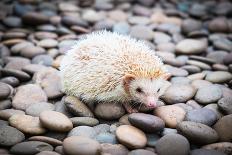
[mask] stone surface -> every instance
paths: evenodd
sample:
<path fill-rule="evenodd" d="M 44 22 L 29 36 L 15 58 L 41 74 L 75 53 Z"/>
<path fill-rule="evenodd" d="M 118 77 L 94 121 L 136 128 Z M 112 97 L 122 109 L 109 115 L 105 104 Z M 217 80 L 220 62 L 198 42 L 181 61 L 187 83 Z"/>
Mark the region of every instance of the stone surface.
<path fill-rule="evenodd" d="M 52 151 L 53 149 L 54 148 L 50 145 L 46 143 L 37 141 L 29 141 L 27 142 L 22 142 L 17 144 L 12 147 L 11 146 L 10 152 L 14 154 L 26 155 L 30 155 L 38 153 L 44 151 Z"/>
<path fill-rule="evenodd" d="M 7 109 L 3 110 L 0 110 L 0 118 L 4 120 L 7 120 L 12 116 L 16 114 L 19 114 L 23 115 L 26 113 L 24 111 L 12 109 Z"/>
<path fill-rule="evenodd" d="M 10 95 L 11 91 L 11 90 L 8 84 L 1 82 L 0 83 L 0 99 L 5 99 Z"/>
<path fill-rule="evenodd" d="M 45 102 L 39 102 L 32 104 L 27 107 L 25 113 L 26 111 L 26 114 L 33 116 L 39 117 L 40 113 L 44 112 L 42 111 L 46 111 L 51 110 L 52 112 L 55 108 L 55 106 L 53 104 Z"/>
<path fill-rule="evenodd" d="M 191 39 L 186 39 L 184 40 L 183 40 L 176 45 L 176 52 L 182 54 L 196 54 L 203 53 L 205 51 L 207 47 L 207 43 L 204 41 L 197 40 Z"/>
<path fill-rule="evenodd" d="M 218 135 L 216 131 L 208 126 L 200 123 L 192 122 L 188 121 L 184 121 L 180 123 L 178 123 L 177 128 L 178 132 L 183 135 L 191 142 L 195 144 L 197 144 L 201 145 L 208 144 L 215 142 L 218 140 Z"/>
<path fill-rule="evenodd" d="M 177 106 L 173 105 L 167 105 L 169 106 L 164 106 L 158 107 L 154 110 L 154 114 L 162 119 L 165 123 L 165 124 L 167 127 L 176 128 L 177 123 L 178 123 L 184 120 L 186 112 L 181 108 Z"/>
<path fill-rule="evenodd" d="M 93 138 L 97 135 L 97 133 L 93 127 L 85 126 L 79 126 L 74 128 L 68 133 L 68 137 L 76 136 L 80 136 L 84 137 Z"/>
<path fill-rule="evenodd" d="M 230 142 L 219 142 L 217 143 L 209 144 L 202 147 L 203 149 L 216 150 L 224 153 L 226 154 L 230 154 L 228 155 L 232 154 L 232 148 L 231 150 L 232 146 L 232 143 Z"/>
<path fill-rule="evenodd" d="M 206 76 L 205 80 L 215 83 L 221 83 L 230 82 L 228 81 L 232 80 L 232 74 L 228 72 L 222 71 L 213 71 L 215 72 L 208 73 Z"/>
<path fill-rule="evenodd" d="M 69 137 L 64 140 L 63 145 L 64 152 L 70 155 L 89 155 L 100 154 L 101 149 L 101 145 L 96 141 L 86 137 L 78 136 L 71 136 L 73 137 Z"/>
<path fill-rule="evenodd" d="M 188 121 L 200 123 L 210 126 L 212 126 L 217 120 L 217 115 L 214 111 L 207 108 L 202 108 L 198 109 L 192 110 L 186 113 L 185 120 Z"/>
<path fill-rule="evenodd" d="M 165 125 L 163 120 L 158 117 L 148 114 L 138 113 L 132 113 L 134 114 L 130 114 L 128 119 L 131 124 L 136 127 L 144 131 L 144 132 L 148 132 L 152 133 L 162 131 Z"/>
<path fill-rule="evenodd" d="M 195 100 L 198 102 L 202 104 L 207 104 L 211 103 L 216 102 L 222 97 L 222 91 L 218 86 L 214 85 L 210 85 L 210 86 L 203 87 L 198 89 L 198 90 L 195 96 Z"/>
<path fill-rule="evenodd" d="M 217 132 L 219 136 L 219 140 L 221 141 L 225 141 L 230 142 L 232 138 L 232 133 L 230 132 L 232 129 L 232 123 L 231 125 L 232 118 L 232 114 L 228 115 L 227 115 L 218 120 L 216 123 L 213 127 Z"/>
<path fill-rule="evenodd" d="M 134 149 L 142 148 L 146 145 L 147 139 L 144 133 L 140 130 L 132 126 L 128 125 L 123 125 L 119 127 L 118 127 L 116 131 L 116 134 L 117 138 L 119 141 L 121 143 L 129 148 Z"/>
<path fill-rule="evenodd" d="M 221 98 L 218 102 L 218 108 L 226 114 L 232 114 L 232 97 L 223 97 L 225 98 Z"/>
<path fill-rule="evenodd" d="M 19 143 L 25 139 L 25 138 L 24 134 L 15 128 L 5 125 L 7 126 L 0 126 L 0 133 L 1 137 L 0 142 L 0 146 L 11 146 L 16 144 Z"/>
<path fill-rule="evenodd" d="M 175 151 L 175 154 L 182 155 L 189 155 L 190 145 L 188 141 L 184 136 L 177 134 L 169 134 L 162 137 L 162 138 L 158 140 L 155 146 L 156 150 L 159 155 L 172 155 Z"/>
<path fill-rule="evenodd" d="M 148 150 L 140 149 L 136 149 L 138 150 L 134 150 L 128 153 L 128 155 L 157 155 L 153 152 Z"/>
<path fill-rule="evenodd" d="M 75 126 L 94 126 L 99 124 L 99 121 L 97 119 L 89 117 L 74 117 L 70 119 L 72 122 L 74 127 Z"/>
<path fill-rule="evenodd" d="M 74 115 L 76 116 L 87 117 L 93 117 L 93 114 L 86 105 L 76 98 L 77 97 L 71 96 L 67 96 L 64 101 L 66 106 L 67 106 L 68 110 Z"/>
<path fill-rule="evenodd" d="M 174 84 L 170 86 L 165 92 L 163 98 L 166 103 L 171 104 L 185 102 L 189 100 L 195 95 L 196 91 L 196 89 L 190 85 L 178 84 Z"/>
<path fill-rule="evenodd" d="M 127 155 L 129 151 L 128 150 L 126 147 L 120 144 L 112 144 L 104 143 L 102 144 L 101 145 L 102 149 L 102 153 L 114 155 Z"/>
<path fill-rule="evenodd" d="M 62 144 L 62 142 L 61 141 L 54 138 L 43 136 L 33 136 L 31 137 L 27 140 L 32 141 L 39 141 L 47 143 L 53 146 L 63 145 Z"/>
<path fill-rule="evenodd" d="M 46 132 L 46 129 L 42 127 L 41 123 L 40 122 L 38 117 L 34 117 L 27 115 L 14 115 L 10 117 L 9 120 L 10 125 L 16 128 L 24 133 L 30 134 L 33 135 L 37 135 L 42 134 Z"/>
<path fill-rule="evenodd" d="M 73 125 L 71 121 L 68 117 L 63 114 L 59 112 L 53 111 L 44 111 L 40 114 L 39 118 L 40 120 L 42 125 L 47 128 L 54 131 L 65 132 L 70 131 L 73 127 Z"/>
<path fill-rule="evenodd" d="M 26 110 L 27 107 L 32 104 L 38 102 L 45 102 L 47 101 L 47 97 L 43 90 L 38 85 L 32 84 L 29 84 L 21 86 L 17 89 L 15 96 L 13 97 L 12 106 L 17 109 L 22 110 Z"/>
<path fill-rule="evenodd" d="M 98 134 L 95 138 L 99 143 L 107 143 L 114 144 L 118 143 L 116 137 L 116 135 L 109 133 L 102 133 Z"/>
<path fill-rule="evenodd" d="M 107 120 L 112 120 L 117 119 L 124 115 L 125 114 L 125 110 L 122 105 L 123 104 L 113 103 L 99 103 L 96 107 L 94 113 L 95 111 L 95 115 L 99 118 L 101 118 Z"/>
<path fill-rule="evenodd" d="M 214 150 L 204 149 L 194 149 L 196 150 L 192 150 L 190 153 L 190 155 L 227 155 L 222 152 Z"/>
<path fill-rule="evenodd" d="M 136 38 L 140 39 L 149 40 L 153 39 L 153 31 L 147 27 L 142 25 L 138 25 L 131 27 L 130 35 Z"/>

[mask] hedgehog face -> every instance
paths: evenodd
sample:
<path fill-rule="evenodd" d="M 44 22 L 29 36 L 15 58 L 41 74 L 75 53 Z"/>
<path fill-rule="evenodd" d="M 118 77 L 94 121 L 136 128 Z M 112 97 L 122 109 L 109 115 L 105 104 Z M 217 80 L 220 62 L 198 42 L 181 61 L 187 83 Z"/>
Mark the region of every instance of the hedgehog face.
<path fill-rule="evenodd" d="M 154 108 L 157 106 L 157 102 L 160 96 L 162 96 L 166 90 L 170 85 L 170 83 L 164 79 L 162 78 L 155 79 L 153 78 L 139 78 L 133 77 L 135 78 L 131 78 L 128 84 L 129 85 L 124 85 L 128 87 L 127 90 L 129 93 L 133 101 L 139 102 L 147 106 L 147 107 Z"/>

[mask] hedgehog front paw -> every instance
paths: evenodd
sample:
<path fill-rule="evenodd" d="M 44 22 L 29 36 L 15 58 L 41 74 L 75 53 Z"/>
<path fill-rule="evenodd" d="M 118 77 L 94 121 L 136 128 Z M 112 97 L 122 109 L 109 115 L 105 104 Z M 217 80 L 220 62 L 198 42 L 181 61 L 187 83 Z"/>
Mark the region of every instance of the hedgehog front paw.
<path fill-rule="evenodd" d="M 123 103 L 124 107 L 128 113 L 137 113 L 138 111 L 138 109 L 132 107 L 131 104 L 127 103 L 128 104 L 124 104 Z"/>

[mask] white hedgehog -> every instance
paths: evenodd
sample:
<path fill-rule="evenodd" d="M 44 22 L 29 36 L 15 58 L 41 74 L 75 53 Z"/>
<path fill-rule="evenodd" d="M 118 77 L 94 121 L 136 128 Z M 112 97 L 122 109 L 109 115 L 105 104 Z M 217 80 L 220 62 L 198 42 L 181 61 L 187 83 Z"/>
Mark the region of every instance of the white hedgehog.
<path fill-rule="evenodd" d="M 154 51 L 147 46 L 144 42 L 120 34 L 104 31 L 94 32 L 85 36 L 76 43 L 67 53 L 62 60 L 60 68 L 62 85 L 63 90 L 66 94 L 75 96 L 80 98 L 87 102 L 99 101 L 104 102 L 113 102 L 128 103 L 132 101 L 138 102 L 150 107 L 156 107 L 156 103 L 158 99 L 164 92 L 169 85 L 170 84 L 166 80 L 169 76 L 160 58 L 156 56 Z M 124 104 L 128 112 L 132 112 L 130 104 Z"/>

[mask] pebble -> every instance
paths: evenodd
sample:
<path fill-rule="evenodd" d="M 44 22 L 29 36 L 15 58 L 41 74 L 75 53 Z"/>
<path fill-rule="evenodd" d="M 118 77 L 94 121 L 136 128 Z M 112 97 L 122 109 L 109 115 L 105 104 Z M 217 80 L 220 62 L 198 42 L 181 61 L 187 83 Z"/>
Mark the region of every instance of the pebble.
<path fill-rule="evenodd" d="M 53 62 L 53 58 L 49 55 L 43 54 L 42 55 L 38 55 L 33 58 L 32 60 L 32 64 L 39 64 L 45 66 L 51 66 Z"/>
<path fill-rule="evenodd" d="M 209 81 L 213 83 L 225 83 L 230 81 L 231 79 L 232 81 L 232 74 L 228 72 L 224 71 L 213 71 L 215 72 L 211 72 L 206 75 L 205 80 Z"/>
<path fill-rule="evenodd" d="M 158 132 L 163 130 L 165 125 L 163 120 L 158 117 L 148 114 L 140 113 L 132 113 L 134 114 L 130 114 L 128 118 L 129 122 L 134 126 L 138 128 L 147 133 L 151 133 Z"/>
<path fill-rule="evenodd" d="M 195 96 L 195 100 L 200 103 L 205 105 L 210 103 L 217 102 L 222 96 L 222 91 L 218 86 L 214 85 L 210 85 L 210 86 L 203 87 L 198 89 L 198 90 Z"/>
<path fill-rule="evenodd" d="M 219 109 L 217 104 L 209 104 L 203 107 L 206 108 L 210 109 L 215 112 L 217 116 L 217 120 L 220 119 L 223 115 Z"/>
<path fill-rule="evenodd" d="M 15 128 L 11 127 L 12 126 L 3 125 L 5 126 L 1 126 L 0 129 L 0 133 L 1 137 L 0 142 L 0 146 L 11 146 L 16 144 L 19 143 L 25 139 L 25 137 L 23 133 Z"/>
<path fill-rule="evenodd" d="M 51 151 L 42 151 L 42 152 L 35 154 L 38 155 L 59 155 L 61 154 Z"/>
<path fill-rule="evenodd" d="M 26 66 L 22 68 L 23 71 L 31 75 L 32 75 L 37 72 L 42 71 L 40 70 L 46 69 L 46 67 L 42 65 L 38 64 L 28 64 L 30 65 L 26 65 Z"/>
<path fill-rule="evenodd" d="M 27 46 L 23 48 L 22 48 L 20 52 L 21 56 L 23 56 L 27 58 L 31 58 L 30 59 L 38 55 L 45 54 L 45 52 L 46 52 L 44 48 L 37 46 Z"/>
<path fill-rule="evenodd" d="M 227 155 L 222 152 L 214 150 L 204 149 L 194 149 L 196 150 L 192 150 L 190 153 L 190 155 Z"/>
<path fill-rule="evenodd" d="M 196 60 L 187 60 L 186 64 L 196 66 L 204 70 L 211 70 L 211 66 L 203 62 Z"/>
<path fill-rule="evenodd" d="M 0 80 L 0 82 L 8 84 L 12 86 L 13 87 L 15 87 L 19 85 L 20 84 L 19 80 L 15 77 L 11 76 L 3 78 Z"/>
<path fill-rule="evenodd" d="M 22 142 L 17 144 L 12 147 L 11 147 L 10 151 L 12 154 L 27 155 L 33 155 L 40 152 L 45 151 L 52 151 L 53 149 L 53 147 L 47 143 L 43 142 L 35 141 L 28 141 L 26 142 Z"/>
<path fill-rule="evenodd" d="M 164 33 L 160 32 L 154 32 L 154 35 L 153 42 L 157 44 L 166 43 L 170 42 L 171 41 L 171 37 L 168 35 Z"/>
<path fill-rule="evenodd" d="M 176 129 L 168 128 L 164 128 L 164 129 L 161 134 L 163 136 L 169 134 L 177 134 L 177 130 Z"/>
<path fill-rule="evenodd" d="M 166 65 L 166 67 L 171 75 L 175 77 L 183 77 L 188 75 L 188 72 L 184 69 L 176 67 L 170 66 L 171 65 Z"/>
<path fill-rule="evenodd" d="M 158 107 L 154 110 L 154 114 L 159 117 L 164 121 L 166 126 L 172 128 L 176 128 L 177 124 L 178 123 L 184 120 L 186 112 L 181 108 L 177 106 L 173 105 L 169 105 L 165 106 Z"/>
<path fill-rule="evenodd" d="M 158 155 L 153 152 L 148 150 L 141 149 L 138 149 L 131 151 L 127 154 L 130 155 Z"/>
<path fill-rule="evenodd" d="M 232 123 L 231 125 L 232 118 L 232 114 L 228 115 L 227 115 L 218 120 L 214 126 L 213 127 L 217 132 L 219 136 L 219 140 L 222 141 L 226 142 L 230 142 L 232 138 L 232 131 L 231 133 L 232 127 Z"/>
<path fill-rule="evenodd" d="M 171 83 L 174 85 L 187 85 L 191 83 L 191 80 L 185 77 L 172 77 L 171 79 Z"/>
<path fill-rule="evenodd" d="M 45 48 L 53 48 L 57 46 L 58 44 L 58 42 L 54 39 L 42 39 L 44 40 L 40 40 L 37 44 L 39 46 Z"/>
<path fill-rule="evenodd" d="M 68 154 L 69 155 L 95 155 L 100 154 L 101 149 L 101 145 L 96 141 L 86 137 L 78 136 L 67 137 L 63 142 L 63 146 L 64 152 Z"/>
<path fill-rule="evenodd" d="M 119 127 L 118 127 L 116 131 L 116 136 L 120 143 L 121 143 L 128 147 L 128 148 L 135 149 L 143 148 L 146 145 L 147 141 L 146 135 L 140 130 L 130 125 L 123 125 Z"/>
<path fill-rule="evenodd" d="M 134 25 L 136 26 L 132 26 L 130 31 L 130 35 L 133 37 L 140 39 L 148 40 L 152 40 L 154 36 L 153 33 L 153 31 L 149 28 L 145 26 L 141 25 Z"/>
<path fill-rule="evenodd" d="M 192 39 L 187 39 L 180 41 L 176 46 L 176 52 L 180 54 L 199 54 L 205 52 L 208 45 L 207 44 L 205 41 L 203 41 Z"/>
<path fill-rule="evenodd" d="M 129 153 L 128 149 L 124 146 L 120 144 L 114 144 L 105 143 L 101 144 L 102 149 L 102 153 L 114 155 L 128 155 L 128 151 Z"/>
<path fill-rule="evenodd" d="M 42 134 L 46 132 L 46 129 L 43 128 L 41 123 L 38 117 L 34 117 L 27 115 L 14 115 L 10 117 L 8 121 L 9 121 L 10 125 L 16 128 L 24 133 L 30 134 L 33 135 L 37 135 Z"/>
<path fill-rule="evenodd" d="M 47 128 L 53 131 L 64 132 L 70 131 L 73 127 L 73 125 L 71 121 L 68 117 L 63 114 L 59 112 L 53 111 L 43 111 L 42 113 L 41 111 L 39 118 L 41 122 L 42 125 Z"/>
<path fill-rule="evenodd" d="M 184 136 L 191 142 L 195 144 L 203 145 L 213 143 L 217 141 L 219 137 L 216 131 L 210 127 L 206 125 L 199 123 L 187 121 L 183 121 L 183 122 L 178 123 L 177 127 L 178 133 L 182 134 Z"/>
<path fill-rule="evenodd" d="M 7 26 L 13 28 L 19 27 L 23 25 L 22 24 L 21 18 L 19 18 L 15 16 L 9 16 L 5 18 L 4 18 L 2 22 Z"/>
<path fill-rule="evenodd" d="M 128 23 L 124 22 L 120 22 L 113 25 L 113 32 L 116 32 L 120 34 L 128 34 L 130 31 L 130 25 Z"/>
<path fill-rule="evenodd" d="M 192 81 L 191 85 L 197 89 L 210 86 L 211 84 L 212 86 L 212 83 L 208 81 L 204 80 L 196 80 Z"/>
<path fill-rule="evenodd" d="M 97 134 L 97 133 L 93 127 L 85 126 L 79 126 L 74 128 L 68 133 L 68 137 L 77 136 L 79 136 L 91 138 L 95 138 Z"/>
<path fill-rule="evenodd" d="M 78 126 L 94 126 L 99 124 L 99 121 L 97 119 L 89 117 L 74 117 L 70 119 L 72 122 L 74 127 L 75 125 L 75 127 Z"/>
<path fill-rule="evenodd" d="M 203 149 L 216 150 L 224 153 L 227 154 L 231 155 L 232 153 L 231 147 L 232 149 L 232 143 L 230 142 L 219 142 L 217 143 L 209 144 L 202 147 Z"/>
<path fill-rule="evenodd" d="M 11 90 L 8 84 L 1 82 L 0 83 L 0 99 L 3 100 L 1 99 L 5 99 L 11 94 Z"/>
<path fill-rule="evenodd" d="M 95 138 L 99 143 L 107 143 L 114 144 L 118 143 L 116 137 L 116 135 L 109 133 L 102 133 L 98 134 Z"/>
<path fill-rule="evenodd" d="M 97 134 L 103 133 L 110 132 L 110 125 L 106 124 L 99 124 L 95 126 L 94 125 L 94 130 L 95 130 Z"/>
<path fill-rule="evenodd" d="M 45 24 L 49 22 L 49 17 L 46 16 L 40 13 L 36 12 L 29 12 L 25 14 L 24 14 L 22 18 L 23 23 L 29 25 L 36 25 Z"/>
<path fill-rule="evenodd" d="M 182 155 L 189 155 L 190 145 L 188 141 L 184 136 L 177 134 L 168 134 L 159 139 L 156 144 L 155 147 L 156 150 L 159 155 L 172 155 L 175 151 L 175 154 Z"/>
<path fill-rule="evenodd" d="M 54 138 L 43 136 L 33 136 L 31 137 L 27 140 L 32 141 L 39 141 L 47 143 L 53 146 L 63 145 L 62 144 L 62 142 L 61 141 Z"/>
<path fill-rule="evenodd" d="M 229 30 L 229 24 L 226 19 L 227 18 L 217 18 L 213 19 L 213 20 L 209 22 L 208 27 L 210 31 L 215 32 L 228 32 Z"/>
<path fill-rule="evenodd" d="M 0 110 L 2 110 L 6 109 L 11 108 L 12 105 L 11 100 L 7 99 L 9 100 L 1 100 L 0 103 Z"/>
<path fill-rule="evenodd" d="M 181 27 L 182 32 L 186 34 L 187 34 L 194 31 L 199 30 L 201 29 L 202 25 L 202 23 L 200 21 L 192 19 L 187 19 L 183 21 Z"/>
<path fill-rule="evenodd" d="M 12 105 L 15 109 L 24 110 L 26 110 L 27 107 L 37 102 L 45 102 L 47 101 L 47 97 L 43 90 L 38 85 L 32 84 L 28 84 L 18 87 L 15 96 L 13 98 Z"/>
<path fill-rule="evenodd" d="M 226 51 L 230 52 L 232 48 L 232 42 L 230 40 L 223 38 L 219 39 L 218 39 L 214 41 L 213 42 L 213 46 L 217 49 Z"/>
<path fill-rule="evenodd" d="M 232 97 L 225 97 L 221 98 L 218 102 L 218 108 L 226 114 L 228 114 L 226 115 L 232 114 Z"/>
<path fill-rule="evenodd" d="M 114 103 L 110 102 L 108 103 L 101 103 L 97 104 L 97 105 L 94 111 L 95 115 L 99 118 L 101 118 L 107 120 L 112 120 L 117 119 L 121 117 L 125 114 L 125 110 L 122 105 L 123 104 Z"/>
<path fill-rule="evenodd" d="M 189 100 L 195 95 L 196 91 L 196 89 L 190 85 L 186 84 L 187 85 L 181 84 L 174 84 L 170 86 L 165 92 L 163 97 L 162 97 L 166 103 L 171 104 L 185 102 Z"/>
<path fill-rule="evenodd" d="M 30 75 L 29 75 L 26 73 L 22 71 L 13 69 L 0 69 L 0 70 L 2 74 L 2 75 L 6 77 L 7 76 L 11 76 L 15 77 L 21 81 L 21 82 L 25 82 L 30 80 L 31 79 Z"/>
<path fill-rule="evenodd" d="M 76 116 L 85 117 L 93 117 L 93 114 L 87 106 L 75 97 L 73 96 L 67 96 L 64 101 L 65 103 L 65 105 L 72 114 Z"/>
<path fill-rule="evenodd" d="M 26 113 L 24 111 L 12 109 L 7 109 L 3 110 L 0 110 L 0 118 L 4 120 L 7 120 L 12 116 L 16 114 L 19 114 L 23 115 Z"/>
<path fill-rule="evenodd" d="M 41 112 L 50 110 L 52 111 L 55 110 L 55 106 L 53 104 L 45 102 L 39 102 L 32 104 L 27 107 L 25 113 L 26 111 L 26 114 L 37 117 L 39 117 L 40 113 L 43 113 Z"/>
<path fill-rule="evenodd" d="M 185 121 L 188 121 L 200 123 L 210 126 L 212 126 L 217 120 L 217 114 L 213 111 L 207 108 L 202 108 L 198 109 L 192 110 L 188 112 L 187 112 L 185 117 Z"/>

